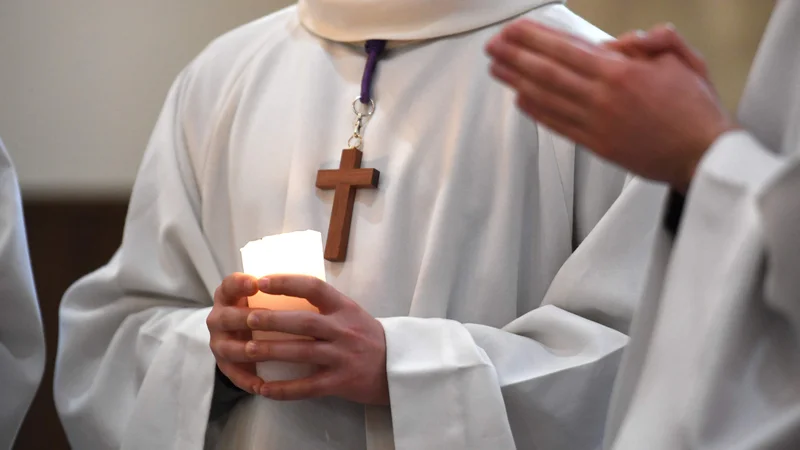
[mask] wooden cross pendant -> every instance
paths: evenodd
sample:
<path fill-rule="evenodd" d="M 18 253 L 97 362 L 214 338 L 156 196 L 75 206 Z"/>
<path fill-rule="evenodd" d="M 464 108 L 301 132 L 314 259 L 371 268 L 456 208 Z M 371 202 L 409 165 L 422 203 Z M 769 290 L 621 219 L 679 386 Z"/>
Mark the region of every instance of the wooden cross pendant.
<path fill-rule="evenodd" d="M 326 260 L 334 262 L 343 262 L 346 257 L 353 210 L 356 193 L 358 188 L 378 188 L 379 171 L 372 168 L 361 168 L 362 152 L 354 148 L 342 150 L 340 165 L 338 170 L 319 170 L 317 176 L 316 187 L 325 190 L 335 190 L 331 216 L 324 256 Z"/>

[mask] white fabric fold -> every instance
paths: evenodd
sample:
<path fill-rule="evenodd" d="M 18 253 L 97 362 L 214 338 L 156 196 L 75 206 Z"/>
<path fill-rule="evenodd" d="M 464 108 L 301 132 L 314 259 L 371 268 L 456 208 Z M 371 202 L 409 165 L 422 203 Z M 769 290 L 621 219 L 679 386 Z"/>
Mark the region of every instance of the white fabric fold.
<path fill-rule="evenodd" d="M 40 384 L 45 364 L 45 346 L 42 322 L 30 262 L 18 180 L 11 160 L 0 140 L 0 449 L 11 448 L 21 424 Z"/>
<path fill-rule="evenodd" d="M 593 449 L 600 445 L 610 394 L 627 336 L 612 327 L 617 326 L 625 330 L 627 325 L 618 318 L 631 314 L 644 282 L 644 262 L 650 254 L 657 227 L 657 211 L 663 198 L 664 187 L 633 180 L 620 198 L 568 261 L 554 281 L 542 306 L 522 316 L 501 329 L 440 319 L 398 318 L 381 319 L 387 337 L 387 361 L 396 449 L 400 450 L 423 449 L 486 449 L 546 448 Z"/>
<path fill-rule="evenodd" d="M 606 447 L 621 450 L 791 449 L 800 447 L 800 316 L 800 232 L 800 127 L 800 53 L 797 46 L 800 23 L 800 2 L 778 1 L 751 73 L 738 117 L 744 130 L 723 134 L 703 157 L 687 196 L 677 239 L 663 242 L 655 256 L 646 296 L 634 322 L 631 345 L 621 369 L 606 435 Z"/>
<path fill-rule="evenodd" d="M 634 450 L 646 446 L 656 449 L 712 448 L 738 448 L 755 429 L 746 422 L 726 424 L 725 436 L 703 438 L 701 430 L 716 421 L 727 422 L 719 407 L 709 403 L 719 401 L 728 379 L 741 375 L 724 373 L 735 369 L 736 361 L 747 362 L 758 340 L 742 346 L 749 336 L 762 334 L 760 318 L 741 316 L 756 305 L 749 304 L 761 276 L 762 253 L 759 216 L 756 201 L 758 192 L 780 172 L 782 162 L 743 131 L 722 136 L 704 160 L 693 183 L 691 200 L 685 209 L 679 239 L 669 256 L 659 307 L 646 309 L 654 318 L 641 319 L 654 324 L 649 346 L 629 355 L 624 374 L 631 369 L 642 372 L 636 380 L 637 388 L 627 391 L 629 404 L 619 398 L 616 407 L 626 407 L 625 419 L 612 419 L 622 427 L 608 432 L 614 448 Z M 745 388 L 732 398 L 742 399 L 741 405 L 730 404 L 725 411 L 740 411 L 742 418 L 761 408 L 752 381 L 742 380 L 733 383 Z M 765 448 L 749 446 L 740 448 Z"/>
<path fill-rule="evenodd" d="M 54 384 L 56 406 L 72 447 L 84 449 L 203 449 L 214 374 L 214 360 L 209 350 L 208 332 L 205 323 L 214 290 L 222 278 L 203 236 L 198 220 L 198 196 L 187 153 L 182 121 L 187 77 L 184 73 L 178 78 L 170 92 L 143 161 L 130 204 L 121 247 L 109 264 L 79 281 L 65 294 L 60 311 L 60 339 Z"/>
<path fill-rule="evenodd" d="M 241 270 L 239 247 L 262 236 L 307 229 L 327 232 L 333 193 L 315 189 L 316 171 L 336 167 L 353 123 L 351 103 L 359 91 L 364 52 L 314 35 L 301 25 L 296 7 L 292 7 L 242 27 L 216 40 L 182 73 L 171 90 L 144 157 L 131 200 L 122 246 L 109 264 L 73 285 L 62 302 L 61 339 L 55 385 L 57 406 L 72 446 L 81 449 L 298 449 L 385 450 L 442 444 L 437 450 L 463 447 L 458 432 L 436 437 L 430 424 L 415 420 L 447 405 L 436 392 L 414 404 L 402 400 L 417 376 L 438 373 L 427 385 L 467 387 L 478 398 L 435 419 L 452 430 L 470 430 L 474 449 L 488 443 L 499 448 L 595 448 L 600 443 L 608 393 L 644 273 L 643 263 L 664 189 L 632 180 L 621 194 L 627 175 L 526 118 L 516 107 L 513 92 L 491 79 L 483 46 L 500 28 L 500 24 L 392 51 L 382 58 L 373 89 L 378 105 L 365 134 L 363 165 L 381 171 L 380 188 L 357 192 L 346 263 L 326 263 L 326 279 L 376 317 L 388 318 L 389 364 L 393 397 L 392 411 L 331 398 L 281 403 L 257 397 L 240 402 L 226 419 L 207 427 L 214 368 L 204 318 L 222 276 Z M 525 15 L 594 40 L 608 37 L 559 4 L 538 7 Z M 454 355 L 464 371 L 435 368 L 438 353 Z M 398 348 L 407 335 L 414 343 L 416 330 L 429 334 L 431 341 Z M 219 424 L 222 433 L 204 437 Z"/>
<path fill-rule="evenodd" d="M 342 42 L 356 42 L 372 39 L 380 39 L 400 41 L 409 41 L 439 38 L 471 31 L 504 21 L 547 4 L 564 4 L 563 0 L 363 0 L 299 0 L 298 9 L 301 22 L 312 32 L 327 39 Z"/>

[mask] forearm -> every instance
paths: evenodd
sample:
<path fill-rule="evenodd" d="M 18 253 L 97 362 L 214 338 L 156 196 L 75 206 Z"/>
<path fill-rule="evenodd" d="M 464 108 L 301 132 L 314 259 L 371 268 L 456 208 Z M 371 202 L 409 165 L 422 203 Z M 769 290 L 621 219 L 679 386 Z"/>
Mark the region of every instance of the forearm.
<path fill-rule="evenodd" d="M 102 300 L 104 295 L 110 295 L 109 286 L 103 282 L 105 269 L 83 280 L 64 297 L 61 310 L 61 339 L 56 365 L 54 392 L 57 408 L 72 446 L 76 448 L 119 448 L 129 439 L 135 439 L 138 430 L 147 429 L 149 423 L 171 424 L 173 431 L 182 427 L 175 422 L 178 412 L 173 405 L 181 404 L 195 411 L 210 404 L 212 377 L 204 383 L 203 366 L 213 367 L 213 359 L 208 348 L 208 339 L 204 324 L 208 308 L 192 307 L 173 300 L 128 296 Z M 192 388 L 194 398 L 186 398 L 186 388 L 199 383 L 206 388 Z M 208 391 L 209 403 L 203 406 L 204 391 Z M 158 436 L 148 430 L 154 441 Z"/>

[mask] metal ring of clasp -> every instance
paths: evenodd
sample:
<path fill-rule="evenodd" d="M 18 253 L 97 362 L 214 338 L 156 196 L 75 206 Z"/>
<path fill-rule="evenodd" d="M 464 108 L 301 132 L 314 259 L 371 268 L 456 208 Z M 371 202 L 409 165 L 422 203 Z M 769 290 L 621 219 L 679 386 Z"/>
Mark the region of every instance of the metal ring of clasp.
<path fill-rule="evenodd" d="M 359 111 L 358 104 L 365 105 L 361 101 L 361 97 L 359 96 L 353 101 L 352 106 L 353 112 L 358 116 L 364 116 L 368 117 L 372 115 L 375 111 L 376 105 L 374 99 L 370 99 L 370 100 L 366 107 L 366 111 Z"/>
<path fill-rule="evenodd" d="M 361 102 L 361 97 L 359 96 L 353 101 L 352 106 L 353 111 L 356 116 L 354 123 L 353 135 L 348 140 L 348 148 L 360 149 L 363 143 L 363 138 L 362 134 L 365 124 L 365 119 L 370 117 L 375 112 L 375 102 L 372 98 L 366 106 Z M 358 109 L 366 109 L 366 111 L 361 111 Z M 362 104 L 362 108 L 358 107 Z"/>
<path fill-rule="evenodd" d="M 361 136 L 351 136 L 348 140 L 348 148 L 355 149 L 361 149 L 362 143 L 363 145 L 363 140 Z"/>

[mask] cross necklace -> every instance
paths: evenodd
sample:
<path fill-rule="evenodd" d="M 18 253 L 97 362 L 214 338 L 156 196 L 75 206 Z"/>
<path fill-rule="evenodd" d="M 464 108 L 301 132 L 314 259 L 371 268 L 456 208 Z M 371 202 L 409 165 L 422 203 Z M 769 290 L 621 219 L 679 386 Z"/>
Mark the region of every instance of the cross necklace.
<path fill-rule="evenodd" d="M 364 45 L 368 56 L 361 86 L 361 94 L 351 103 L 355 118 L 353 134 L 348 141 L 348 147 L 342 151 L 339 169 L 331 170 L 319 170 L 317 174 L 316 187 L 323 190 L 334 190 L 334 197 L 324 256 L 326 260 L 334 262 L 343 262 L 346 258 L 355 199 L 358 188 L 377 189 L 379 180 L 379 170 L 372 168 L 361 168 L 363 137 L 366 120 L 374 113 L 376 105 L 371 95 L 372 80 L 378 60 L 385 48 L 386 40 L 370 40 Z"/>

